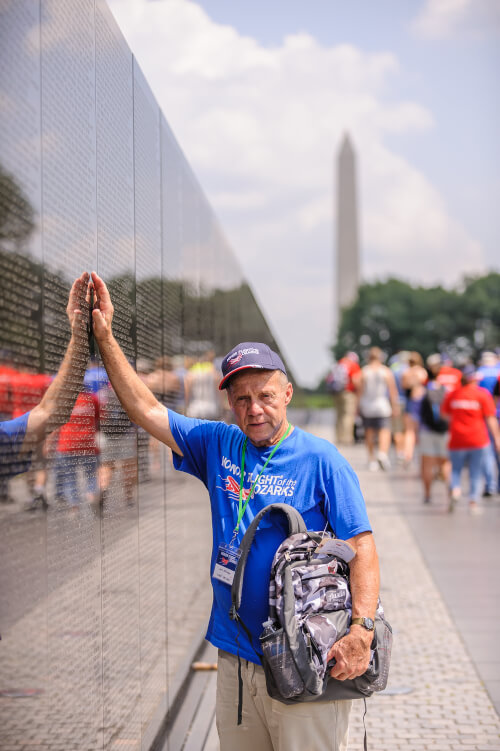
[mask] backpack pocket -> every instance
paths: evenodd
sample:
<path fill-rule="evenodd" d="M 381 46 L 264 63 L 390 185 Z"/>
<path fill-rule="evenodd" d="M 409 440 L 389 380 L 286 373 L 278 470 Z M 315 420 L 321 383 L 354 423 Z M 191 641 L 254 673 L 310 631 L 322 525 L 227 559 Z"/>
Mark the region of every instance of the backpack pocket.
<path fill-rule="evenodd" d="M 381 691 L 386 688 L 388 677 L 393 639 L 391 625 L 382 617 L 375 618 L 375 629 L 372 659 L 366 673 L 353 680 L 359 686 L 360 690 Z"/>
<path fill-rule="evenodd" d="M 262 661 L 266 676 L 269 690 L 269 673 L 280 696 L 284 698 L 291 698 L 300 695 L 304 690 L 304 683 L 295 664 L 286 633 L 281 628 L 270 634 L 260 637 L 260 642 L 263 653 Z"/>
<path fill-rule="evenodd" d="M 319 677 L 323 679 L 327 673 L 328 665 L 328 654 L 334 643 L 346 633 L 349 621 L 349 613 L 345 610 L 340 610 L 332 612 L 310 615 L 304 619 L 303 628 L 308 635 L 312 645 L 311 663 L 314 665 Z"/>

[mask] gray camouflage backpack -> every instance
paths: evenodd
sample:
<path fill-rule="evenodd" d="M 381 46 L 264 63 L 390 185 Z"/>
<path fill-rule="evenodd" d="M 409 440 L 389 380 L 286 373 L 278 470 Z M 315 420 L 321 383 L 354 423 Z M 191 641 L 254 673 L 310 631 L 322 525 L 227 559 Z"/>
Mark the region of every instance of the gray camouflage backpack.
<path fill-rule="evenodd" d="M 246 560 L 257 528 L 263 516 L 272 511 L 282 512 L 288 518 L 289 536 L 276 551 L 271 570 L 269 590 L 269 618 L 260 637 L 260 642 L 263 654 L 261 660 L 266 676 L 267 689 L 270 696 L 286 704 L 319 700 L 338 700 L 364 698 L 386 687 L 392 646 L 392 629 L 385 619 L 380 600 L 377 608 L 370 666 L 363 675 L 351 680 L 340 681 L 328 675 L 334 663 L 328 663 L 327 656 L 331 646 L 348 632 L 351 618 L 351 597 L 349 585 L 349 565 L 338 556 L 316 553 L 318 546 L 325 538 L 325 533 L 308 531 L 300 513 L 288 504 L 275 503 L 261 510 L 252 521 L 241 543 L 241 553 L 232 586 L 232 605 L 230 617 L 240 623 L 250 637 L 237 612 L 240 606 Z"/>

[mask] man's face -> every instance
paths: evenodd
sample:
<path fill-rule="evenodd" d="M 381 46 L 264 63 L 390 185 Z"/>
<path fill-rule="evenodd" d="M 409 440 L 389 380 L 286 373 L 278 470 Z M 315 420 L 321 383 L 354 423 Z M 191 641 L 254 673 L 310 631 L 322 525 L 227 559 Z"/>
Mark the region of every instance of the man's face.
<path fill-rule="evenodd" d="M 248 437 L 254 445 L 261 447 L 275 444 L 287 430 L 286 408 L 292 398 L 293 388 L 281 371 L 265 371 L 248 369 L 238 374 L 232 378 L 227 391 L 229 405 L 235 416 L 238 426 Z"/>

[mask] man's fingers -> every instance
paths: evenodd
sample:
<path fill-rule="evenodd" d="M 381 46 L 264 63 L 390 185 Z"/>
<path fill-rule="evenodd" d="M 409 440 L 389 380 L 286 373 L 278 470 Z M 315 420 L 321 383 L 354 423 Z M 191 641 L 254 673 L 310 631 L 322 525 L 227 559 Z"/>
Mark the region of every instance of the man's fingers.
<path fill-rule="evenodd" d="M 106 317 L 99 308 L 94 308 L 92 312 L 92 317 L 94 326 L 99 331 L 107 327 L 107 322 Z"/>
<path fill-rule="evenodd" d="M 94 270 L 92 273 L 92 279 L 94 286 L 95 291 L 99 299 L 106 303 L 111 300 L 109 293 L 106 286 L 104 282 Z"/>
<path fill-rule="evenodd" d="M 90 278 L 90 274 L 87 272 L 82 272 L 82 273 L 79 278 L 75 280 L 75 282 L 78 286 L 78 287 L 82 289 L 88 286 L 88 283 Z"/>
<path fill-rule="evenodd" d="M 339 668 L 337 664 L 330 671 L 330 676 L 336 679 L 341 681 L 354 678 L 362 674 L 356 670 L 350 669 L 346 666 L 343 668 Z"/>
<path fill-rule="evenodd" d="M 346 673 L 342 672 L 335 672 L 335 669 L 332 669 L 330 672 L 331 677 L 335 678 L 337 680 L 344 680 L 348 677 Z"/>
<path fill-rule="evenodd" d="M 79 329 L 83 328 L 84 317 L 84 311 L 88 309 L 87 293 L 90 276 L 88 272 L 83 272 L 72 284 L 69 295 L 66 310 L 72 329 L 74 330 L 77 325 Z"/>
<path fill-rule="evenodd" d="M 83 272 L 73 283 L 71 292 L 81 293 L 88 285 L 89 276 L 88 272 Z"/>
<path fill-rule="evenodd" d="M 110 332 L 114 311 L 110 295 L 104 282 L 94 270 L 91 275 L 92 280 L 91 282 L 94 293 L 93 318 L 93 322 L 95 329 L 100 335 L 107 331 Z"/>
<path fill-rule="evenodd" d="M 84 298 L 86 293 L 88 289 L 88 284 L 90 276 L 88 272 L 83 272 L 73 283 L 70 291 L 69 298 L 71 302 L 73 298 Z"/>
<path fill-rule="evenodd" d="M 349 634 L 341 639 L 333 645 L 328 655 L 330 660 L 334 659 L 336 661 L 334 666 L 330 669 L 330 675 L 337 680 L 344 680 L 354 678 L 364 673 L 368 667 L 369 661 L 369 654 L 361 643 Z"/>

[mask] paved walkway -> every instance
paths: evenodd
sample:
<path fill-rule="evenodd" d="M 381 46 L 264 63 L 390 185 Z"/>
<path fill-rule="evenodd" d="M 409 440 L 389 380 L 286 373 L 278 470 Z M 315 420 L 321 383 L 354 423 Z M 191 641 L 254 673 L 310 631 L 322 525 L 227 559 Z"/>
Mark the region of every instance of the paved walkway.
<path fill-rule="evenodd" d="M 343 451 L 359 475 L 377 542 L 381 566 L 381 595 L 387 616 L 394 629 L 394 643 L 390 677 L 386 693 L 370 698 L 366 721 L 369 749 L 377 751 L 419 750 L 454 751 L 461 749 L 475 751 L 500 751 L 500 719 L 490 697 L 498 699 L 499 667 L 497 622 L 494 617 L 499 607 L 500 584 L 496 575 L 499 561 L 498 544 L 500 499 L 491 502 L 481 517 L 469 517 L 464 503 L 450 516 L 446 510 L 446 494 L 442 483 L 437 485 L 432 506 L 422 505 L 420 483 L 415 469 L 373 473 L 367 472 L 364 447 L 354 446 Z M 363 751 L 363 702 L 356 702 L 352 715 L 349 751 Z M 202 746 L 203 751 L 218 751 L 217 737 L 213 723 Z M 310 430 L 331 440 L 332 431 L 318 426 Z M 487 566 L 497 565 L 490 573 Z"/>
<path fill-rule="evenodd" d="M 359 474 L 377 541 L 381 564 L 381 596 L 395 635 L 391 671 L 387 694 L 373 697 L 369 703 L 368 727 L 371 747 L 375 749 L 434 749 L 445 751 L 457 749 L 500 749 L 500 719 L 464 643 L 462 636 L 448 609 L 435 577 L 424 557 L 423 533 L 416 538 L 406 503 L 414 505 L 417 497 L 420 503 L 420 487 L 416 478 L 366 473 L 362 468 L 359 448 L 346 453 Z M 360 711 L 355 713 L 352 729 L 350 751 L 362 751 Z M 455 524 L 446 513 L 444 487 L 436 505 L 444 524 Z M 473 603 L 467 599 L 468 581 L 463 590 L 462 608 L 475 610 Z M 459 508 L 456 513 L 471 525 L 482 523 L 482 517 L 468 518 Z M 469 560 L 464 550 L 461 559 L 463 568 Z M 484 593 L 485 583 L 478 581 L 478 585 Z M 434 522 L 433 514 L 429 514 L 427 521 Z M 410 691 L 399 695 L 390 692 Z"/>
<path fill-rule="evenodd" d="M 131 751 L 148 748 L 150 720 L 176 693 L 186 656 L 198 635 L 189 631 L 178 599 L 186 580 L 192 581 L 193 569 L 178 565 L 187 544 L 199 552 L 197 590 L 188 607 L 196 605 L 197 623 L 204 622 L 210 598 L 207 576 L 209 537 L 208 506 L 202 485 L 187 477 L 163 496 L 162 484 L 151 483 L 139 491 L 139 510 L 120 506 L 118 495 L 101 522 L 87 509 L 76 519 L 55 508 L 33 516 L 9 508 L 1 520 L 4 540 L 0 548 L 3 632 L 0 653 L 1 686 L 41 688 L 40 696 L 0 699 L 0 733 L 2 750 L 37 749 L 111 749 Z M 489 501 L 482 516 L 470 518 L 464 505 L 447 515 L 445 488 L 438 483 L 431 507 L 422 505 L 420 485 L 415 470 L 367 473 L 364 448 L 356 446 L 343 451 L 359 475 L 379 549 L 382 574 L 382 599 L 395 635 L 391 673 L 387 692 L 368 701 L 367 729 L 370 751 L 470 749 L 476 751 L 500 751 L 500 720 L 491 699 L 499 706 L 500 656 L 497 621 L 500 614 L 499 545 L 500 499 Z M 201 684 L 190 733 L 169 739 L 167 751 L 218 751 L 214 722 L 215 673 L 199 676 Z M 352 715 L 350 751 L 363 749 L 362 703 L 358 701 Z M 142 620 L 137 609 L 139 585 L 143 612 L 155 614 Z M 331 440 L 332 429 L 316 427 L 313 431 Z M 168 620 L 167 651 L 165 647 L 165 612 Z M 191 524 L 193 512 L 199 523 Z M 157 594 L 163 592 L 160 608 Z"/>

